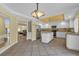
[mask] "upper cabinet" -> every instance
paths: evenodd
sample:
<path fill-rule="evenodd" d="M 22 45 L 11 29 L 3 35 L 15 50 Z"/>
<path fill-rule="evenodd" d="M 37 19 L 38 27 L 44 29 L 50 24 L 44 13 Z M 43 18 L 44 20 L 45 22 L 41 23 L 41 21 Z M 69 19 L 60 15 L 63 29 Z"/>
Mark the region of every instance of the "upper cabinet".
<path fill-rule="evenodd" d="M 41 19 L 41 21 L 45 23 L 54 22 L 63 21 L 64 19 L 64 14 L 60 14 L 60 15 L 51 16 Z"/>

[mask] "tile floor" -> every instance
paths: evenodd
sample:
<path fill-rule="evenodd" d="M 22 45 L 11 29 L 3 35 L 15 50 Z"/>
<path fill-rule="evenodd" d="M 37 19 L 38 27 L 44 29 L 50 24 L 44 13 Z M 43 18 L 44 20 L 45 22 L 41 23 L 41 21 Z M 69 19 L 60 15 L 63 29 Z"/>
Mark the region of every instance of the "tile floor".
<path fill-rule="evenodd" d="M 48 44 L 43 43 L 39 40 L 33 41 L 33 42 L 29 40 L 26 40 L 25 42 L 25 40 L 18 43 L 13 46 L 3 53 L 2 52 L 1 56 L 78 56 L 79 54 L 79 52 L 77 51 L 68 50 L 65 46 L 65 39 L 55 39 Z"/>

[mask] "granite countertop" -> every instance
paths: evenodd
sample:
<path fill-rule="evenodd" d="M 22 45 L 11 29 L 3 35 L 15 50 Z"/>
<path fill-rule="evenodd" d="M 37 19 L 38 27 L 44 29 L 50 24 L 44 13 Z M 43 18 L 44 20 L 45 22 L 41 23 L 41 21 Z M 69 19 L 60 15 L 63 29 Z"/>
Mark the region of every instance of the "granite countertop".
<path fill-rule="evenodd" d="M 52 32 L 52 29 L 47 28 L 45 29 L 41 29 L 42 32 Z"/>
<path fill-rule="evenodd" d="M 54 31 L 61 32 L 72 32 L 70 31 L 74 28 L 43 28 L 45 29 L 41 29 L 41 31 L 50 32 Z"/>
<path fill-rule="evenodd" d="M 79 33 L 71 32 L 67 32 L 67 34 L 74 35 L 79 35 Z"/>

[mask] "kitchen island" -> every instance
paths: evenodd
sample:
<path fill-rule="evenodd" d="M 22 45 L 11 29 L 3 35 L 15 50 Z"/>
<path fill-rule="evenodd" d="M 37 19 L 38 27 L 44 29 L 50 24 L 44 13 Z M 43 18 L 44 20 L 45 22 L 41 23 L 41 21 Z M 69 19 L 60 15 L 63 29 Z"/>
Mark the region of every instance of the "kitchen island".
<path fill-rule="evenodd" d="M 41 31 L 41 42 L 44 43 L 49 43 L 52 39 L 53 41 L 53 32 L 49 29 L 44 29 L 42 30 Z"/>

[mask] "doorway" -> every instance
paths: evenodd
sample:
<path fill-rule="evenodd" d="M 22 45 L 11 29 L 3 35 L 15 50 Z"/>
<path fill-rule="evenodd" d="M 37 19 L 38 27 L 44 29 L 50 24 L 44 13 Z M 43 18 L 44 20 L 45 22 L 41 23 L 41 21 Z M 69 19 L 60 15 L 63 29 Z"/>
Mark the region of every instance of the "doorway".
<path fill-rule="evenodd" d="M 56 26 L 52 26 L 53 37 L 56 38 Z"/>
<path fill-rule="evenodd" d="M 27 26 L 24 24 L 18 24 L 18 42 L 26 41 L 27 33 Z"/>

